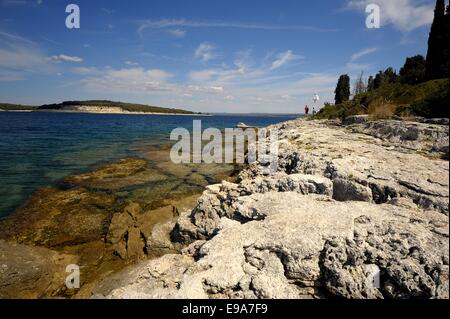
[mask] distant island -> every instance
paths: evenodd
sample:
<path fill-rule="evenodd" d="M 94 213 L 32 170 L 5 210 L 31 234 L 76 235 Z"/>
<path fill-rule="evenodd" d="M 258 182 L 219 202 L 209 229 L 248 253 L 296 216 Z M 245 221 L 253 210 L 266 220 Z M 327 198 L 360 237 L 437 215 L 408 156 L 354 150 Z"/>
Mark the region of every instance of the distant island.
<path fill-rule="evenodd" d="M 181 109 L 152 106 L 141 104 L 128 103 L 105 100 L 86 100 L 84 101 L 65 101 L 61 103 L 53 104 L 47 104 L 39 106 L 33 106 L 5 103 L 0 103 L 0 111 L 19 111 L 26 112 L 24 111 L 35 112 L 69 112 L 92 113 L 124 114 L 166 114 L 189 115 L 199 115 L 204 113 L 198 113 Z"/>

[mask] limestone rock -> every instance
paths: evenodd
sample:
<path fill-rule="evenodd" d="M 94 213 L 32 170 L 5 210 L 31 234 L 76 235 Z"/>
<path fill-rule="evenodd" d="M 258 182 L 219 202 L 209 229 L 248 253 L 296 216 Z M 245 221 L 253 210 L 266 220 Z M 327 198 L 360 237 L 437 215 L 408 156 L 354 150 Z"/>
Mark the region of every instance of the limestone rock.
<path fill-rule="evenodd" d="M 216 235 L 197 248 L 197 261 L 190 261 L 186 268 L 179 268 L 183 273 L 162 274 L 158 279 L 168 280 L 168 288 L 155 287 L 154 280 L 142 280 L 137 284 L 118 287 L 107 297 L 154 296 L 163 298 L 180 297 L 210 297 L 305 298 L 305 290 L 317 297 L 315 288 L 322 285 L 331 293 L 350 298 L 379 298 L 390 294 L 394 297 L 442 297 L 448 290 L 444 261 L 448 259 L 448 236 L 435 231 L 448 223 L 446 216 L 438 213 L 423 214 L 392 205 L 375 205 L 365 202 L 335 202 L 322 195 L 307 196 L 292 192 L 269 192 L 250 195 L 246 205 L 266 218 L 242 224 L 226 217 L 222 218 Z M 384 273 L 383 287 L 376 290 L 364 286 L 367 280 L 364 264 L 376 264 Z M 151 267 L 165 267 L 168 256 L 161 260 L 151 260 Z M 150 267 L 147 262 L 133 267 L 133 271 Z M 422 282 L 418 284 L 413 283 L 418 273 Z M 179 259 L 188 258 L 192 255 L 180 255 Z M 135 283 L 137 278 L 128 278 Z"/>
<path fill-rule="evenodd" d="M 237 184 L 225 182 L 208 186 L 193 209 L 181 210 L 170 238 L 178 244 L 189 244 L 179 255 L 168 255 L 132 266 L 128 269 L 104 280 L 97 293 L 96 297 L 119 298 L 318 298 L 333 296 L 348 298 L 448 298 L 449 239 L 448 220 L 449 190 L 449 166 L 442 151 L 448 140 L 448 127 L 430 123 L 414 123 L 398 121 L 370 121 L 364 117 L 343 125 L 326 121 L 296 120 L 270 126 L 279 130 L 278 170 L 269 174 L 263 164 L 256 162 L 245 167 L 240 173 Z M 153 237 L 167 226 L 153 227 L 147 241 L 159 245 Z"/>
<path fill-rule="evenodd" d="M 352 181 L 339 178 L 335 178 L 333 181 L 333 199 L 340 201 L 365 201 L 369 202 L 372 201 L 372 191 L 369 187 L 356 183 Z"/>

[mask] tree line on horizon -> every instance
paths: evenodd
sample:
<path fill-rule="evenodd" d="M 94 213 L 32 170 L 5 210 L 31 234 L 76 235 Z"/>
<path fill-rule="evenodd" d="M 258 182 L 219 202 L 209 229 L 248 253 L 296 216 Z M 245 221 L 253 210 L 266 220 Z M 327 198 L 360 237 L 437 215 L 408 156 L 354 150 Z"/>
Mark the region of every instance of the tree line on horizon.
<path fill-rule="evenodd" d="M 449 78 L 449 52 L 448 47 L 449 39 L 450 17 L 450 6 L 445 4 L 445 0 L 437 0 L 434 13 L 434 17 L 429 36 L 428 43 L 428 49 L 426 57 L 419 55 L 408 57 L 397 75 L 395 68 L 389 67 L 385 70 L 381 70 L 374 76 L 370 75 L 366 82 L 363 77 L 363 71 L 355 81 L 353 87 L 353 92 L 351 92 L 351 80 L 348 74 L 344 74 L 339 77 L 335 91 L 335 105 L 342 105 L 349 101 L 352 95 L 354 99 L 365 93 L 372 92 L 390 84 L 397 83 L 407 85 L 417 85 L 428 81 Z"/>

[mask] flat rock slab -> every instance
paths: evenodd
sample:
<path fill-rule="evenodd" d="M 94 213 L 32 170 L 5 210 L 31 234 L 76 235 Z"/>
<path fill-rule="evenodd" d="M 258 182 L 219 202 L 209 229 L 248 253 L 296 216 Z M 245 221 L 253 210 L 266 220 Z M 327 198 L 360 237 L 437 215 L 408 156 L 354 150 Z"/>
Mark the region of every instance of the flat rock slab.
<path fill-rule="evenodd" d="M 318 297 L 324 292 L 356 298 L 363 296 L 354 294 L 350 288 L 346 293 L 342 280 L 328 280 L 324 275 L 336 277 L 344 271 L 340 260 L 331 261 L 325 259 L 330 246 L 337 242 L 354 242 L 359 250 L 368 249 L 373 241 L 383 243 L 383 236 L 391 236 L 400 242 L 391 256 L 370 259 L 370 264 L 375 264 L 387 274 L 391 289 L 413 297 L 414 293 L 405 288 L 406 284 L 400 277 L 405 278 L 406 282 L 414 283 L 414 271 L 421 270 L 430 288 L 422 293 L 429 297 L 441 296 L 448 292 L 448 282 L 445 277 L 448 272 L 448 218 L 438 212 L 425 215 L 420 212 L 388 204 L 376 205 L 365 202 L 338 202 L 321 195 L 307 196 L 292 192 L 269 192 L 241 198 L 243 204 L 259 212 L 263 219 L 243 223 L 224 217 L 216 236 L 205 242 L 194 243 L 197 247 L 185 250 L 184 255 L 167 255 L 162 258 L 142 263 L 115 276 L 121 279 L 121 285 L 115 286 L 110 283 L 108 291 L 103 291 L 101 295 L 113 298 L 209 298 L 223 297 L 232 298 L 295 298 Z M 154 273 L 156 269 L 167 266 L 168 260 L 174 265 L 173 270 Z M 414 265 L 400 275 L 395 269 L 408 264 Z M 355 277 L 360 279 L 361 290 L 371 288 L 364 286 L 366 277 Z M 378 297 L 387 296 L 387 288 L 380 288 Z M 396 265 L 388 260 L 395 255 L 398 260 Z M 434 274 L 429 273 L 429 269 L 438 269 Z M 359 266 L 364 265 L 366 259 L 362 258 Z M 411 257 L 411 250 L 416 251 L 416 255 Z"/>

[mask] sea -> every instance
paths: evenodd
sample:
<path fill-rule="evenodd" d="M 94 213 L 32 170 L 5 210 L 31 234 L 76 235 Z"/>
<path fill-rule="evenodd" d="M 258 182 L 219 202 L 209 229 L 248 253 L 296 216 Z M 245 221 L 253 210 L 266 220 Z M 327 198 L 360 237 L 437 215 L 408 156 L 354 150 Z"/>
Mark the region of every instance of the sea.
<path fill-rule="evenodd" d="M 129 157 L 138 157 L 145 149 L 162 147 L 170 142 L 170 134 L 173 129 L 181 127 L 192 131 L 193 120 L 202 120 L 202 128 L 214 127 L 221 129 L 234 127 L 241 122 L 251 126 L 262 127 L 296 118 L 293 116 L 222 115 L 202 116 L 115 114 L 64 113 L 49 112 L 0 112 L 0 218 L 12 213 L 30 197 L 33 192 L 42 187 L 53 186 L 67 176 L 87 172 L 101 164 Z"/>

